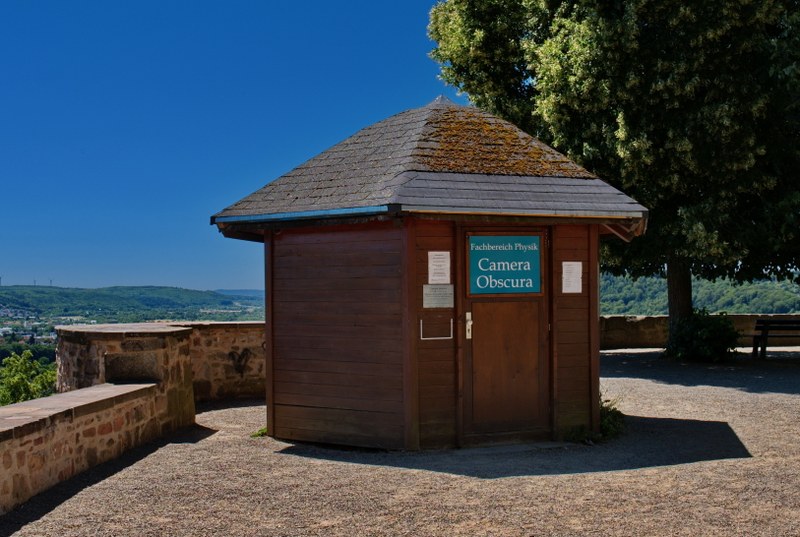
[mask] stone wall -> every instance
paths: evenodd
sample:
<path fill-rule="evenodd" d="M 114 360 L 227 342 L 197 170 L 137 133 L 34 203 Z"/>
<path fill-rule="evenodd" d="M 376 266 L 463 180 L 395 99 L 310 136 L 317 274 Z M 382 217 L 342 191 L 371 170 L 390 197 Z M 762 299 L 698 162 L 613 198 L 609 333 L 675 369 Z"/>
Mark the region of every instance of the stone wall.
<path fill-rule="evenodd" d="M 195 330 L 189 327 L 149 323 L 120 325 L 89 325 L 58 327 L 59 342 L 57 352 L 59 394 L 0 408 L 0 467 L 3 471 L 0 480 L 0 514 L 35 494 L 96 464 L 115 458 L 126 450 L 194 423 L 195 407 L 191 347 Z"/>
<path fill-rule="evenodd" d="M 601 349 L 635 348 L 663 348 L 666 344 L 668 333 L 668 316 L 603 316 L 600 321 Z M 727 316 L 733 321 L 734 327 L 740 332 L 739 347 L 752 347 L 752 336 L 756 319 L 765 318 L 800 320 L 800 315 L 782 315 L 736 314 Z M 800 345 L 800 337 L 796 338 L 775 338 L 769 340 L 769 347 L 790 346 Z"/>
<path fill-rule="evenodd" d="M 58 375 L 58 391 L 62 392 L 110 381 L 152 380 L 161 381 L 166 362 L 178 367 L 179 371 L 167 373 L 185 378 L 190 371 L 194 401 L 242 398 L 265 398 L 265 376 L 264 324 L 260 322 L 238 323 L 147 323 L 137 324 L 62 326 L 57 328 L 59 338 L 57 351 Z M 178 350 L 179 358 L 170 362 L 169 356 Z"/>
<path fill-rule="evenodd" d="M 601 349 L 636 348 L 656 348 L 665 346 L 667 340 L 668 318 L 664 316 L 601 316 L 600 321 L 600 339 Z"/>
<path fill-rule="evenodd" d="M 58 394 L 46 398 L 0 407 L 0 515 L 36 494 L 93 466 L 117 457 L 125 451 L 194 423 L 195 401 L 249 397 L 265 398 L 264 323 L 220 323 L 88 325 L 58 327 Z"/>
<path fill-rule="evenodd" d="M 173 429 L 194 423 L 195 412 L 190 345 L 191 328 L 155 323 L 138 324 L 57 326 L 59 340 L 56 355 L 58 374 L 57 388 L 60 393 L 109 382 L 118 383 L 153 382 L 158 387 L 155 401 L 159 414 L 165 414 L 175 421 Z"/>
<path fill-rule="evenodd" d="M 191 323 L 180 325 L 192 328 L 190 354 L 192 367 L 195 401 L 203 401 L 242 398 L 265 398 L 266 359 L 264 345 L 265 331 L 264 322 L 245 322 L 241 323 Z"/>
<path fill-rule="evenodd" d="M 93 466 L 117 457 L 125 451 L 154 439 L 174 429 L 181 422 L 170 415 L 165 406 L 158 404 L 158 388 L 155 383 L 121 385 L 103 384 L 35 400 L 0 407 L 0 516 L 36 494 Z"/>

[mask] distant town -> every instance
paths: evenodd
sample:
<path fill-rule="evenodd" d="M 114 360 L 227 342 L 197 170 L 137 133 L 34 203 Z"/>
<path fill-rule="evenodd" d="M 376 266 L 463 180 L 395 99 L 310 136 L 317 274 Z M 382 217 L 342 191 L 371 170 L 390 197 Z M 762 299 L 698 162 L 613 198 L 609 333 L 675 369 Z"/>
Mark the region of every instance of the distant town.
<path fill-rule="evenodd" d="M 203 291 L 166 287 L 117 287 L 94 289 L 63 288 L 44 286 L 2 286 L 0 290 L 0 345 L 14 343 L 32 345 L 55 346 L 55 325 L 158 321 L 162 320 L 197 321 L 247 321 L 264 319 L 264 306 L 263 291 L 258 290 L 212 291 Z"/>

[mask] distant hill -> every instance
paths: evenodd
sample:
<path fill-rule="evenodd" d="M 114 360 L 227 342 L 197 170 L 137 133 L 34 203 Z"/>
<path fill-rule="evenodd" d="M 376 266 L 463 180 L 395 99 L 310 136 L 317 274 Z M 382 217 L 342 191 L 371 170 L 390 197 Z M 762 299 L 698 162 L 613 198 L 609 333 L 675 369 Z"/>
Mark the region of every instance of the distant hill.
<path fill-rule="evenodd" d="M 723 279 L 713 282 L 697 279 L 693 279 L 693 300 L 695 308 L 706 308 L 710 313 L 725 312 L 730 314 L 739 313 L 765 314 L 772 313 L 800 313 L 800 285 L 784 281 L 760 281 L 738 285 Z M 600 285 L 601 315 L 667 315 L 667 290 L 666 279 L 651 277 L 633 280 L 602 273 Z"/>
<path fill-rule="evenodd" d="M 265 292 L 263 289 L 259 290 L 255 289 L 235 289 L 231 290 L 225 289 L 218 289 L 213 292 L 224 295 L 241 296 L 258 297 L 263 299 Z"/>
<path fill-rule="evenodd" d="M 55 320 L 93 320 L 99 322 L 134 322 L 165 319 L 170 320 L 261 320 L 264 314 L 263 296 L 251 294 L 223 294 L 212 291 L 202 291 L 169 287 L 144 286 L 138 287 L 112 287 L 92 289 L 37 286 L 0 286 L 0 314 L 5 310 L 7 316 L 16 312 L 24 311 Z"/>
<path fill-rule="evenodd" d="M 203 291 L 169 287 L 144 286 L 140 287 L 112 287 L 91 289 L 38 286 L 0 286 L 0 318 L 36 316 L 56 324 L 74 322 L 138 322 L 156 320 L 183 320 L 236 321 L 264 319 L 264 290 L 229 290 Z M 744 313 L 800 313 L 800 285 L 784 282 L 762 281 L 737 285 L 725 280 L 710 282 L 696 279 L 693 283 L 695 307 L 707 309 L 711 312 Z M 600 309 L 602 315 L 659 315 L 667 313 L 666 281 L 662 278 L 642 278 L 635 280 L 601 274 Z"/>

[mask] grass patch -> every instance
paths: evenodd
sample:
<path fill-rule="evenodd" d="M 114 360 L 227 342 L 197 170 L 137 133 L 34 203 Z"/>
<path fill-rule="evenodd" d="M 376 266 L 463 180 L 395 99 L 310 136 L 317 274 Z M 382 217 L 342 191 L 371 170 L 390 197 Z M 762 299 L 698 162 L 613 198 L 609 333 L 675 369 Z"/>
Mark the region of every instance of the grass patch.
<path fill-rule="evenodd" d="M 263 427 L 258 430 L 250 434 L 251 439 L 252 438 L 257 438 L 264 437 L 268 435 L 268 429 L 267 427 Z"/>

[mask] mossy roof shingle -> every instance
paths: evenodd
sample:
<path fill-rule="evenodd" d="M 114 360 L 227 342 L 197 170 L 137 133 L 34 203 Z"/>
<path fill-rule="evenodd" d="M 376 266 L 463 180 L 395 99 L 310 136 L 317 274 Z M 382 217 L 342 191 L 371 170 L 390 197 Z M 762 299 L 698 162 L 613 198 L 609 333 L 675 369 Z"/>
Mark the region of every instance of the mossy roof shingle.
<path fill-rule="evenodd" d="M 362 213 L 375 208 L 391 206 L 400 211 L 478 214 L 504 214 L 550 216 L 577 216 L 643 219 L 647 213 L 645 208 L 553 149 L 527 134 L 508 122 L 475 108 L 457 105 L 444 98 L 438 98 L 427 106 L 406 111 L 367 127 L 213 216 L 212 223 L 260 221 Z"/>

